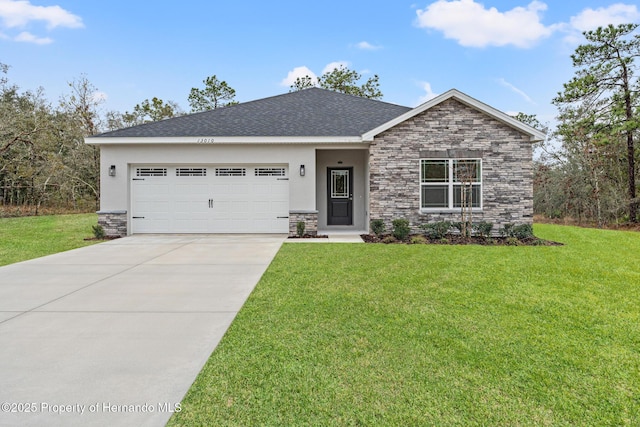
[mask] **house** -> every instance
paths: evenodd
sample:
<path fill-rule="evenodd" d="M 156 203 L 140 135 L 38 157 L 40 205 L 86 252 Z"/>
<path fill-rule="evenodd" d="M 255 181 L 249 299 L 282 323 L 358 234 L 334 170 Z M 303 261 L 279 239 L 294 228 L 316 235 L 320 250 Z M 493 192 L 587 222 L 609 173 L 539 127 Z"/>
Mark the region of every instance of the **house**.
<path fill-rule="evenodd" d="M 451 90 L 415 108 L 411 108 L 316 88 L 304 90 L 100 134 L 86 139 L 86 143 L 99 145 L 101 154 L 101 189 L 99 221 L 109 236 L 143 233 L 296 233 L 296 223 L 304 221 L 308 233 L 340 231 L 366 232 L 372 219 L 383 219 L 389 229 L 393 218 L 408 218 L 413 229 L 426 222 L 445 220 L 460 220 L 462 199 L 460 189 L 461 181 L 469 190 L 474 220 L 494 222 L 496 229 L 507 223 L 531 223 L 533 207 L 532 182 L 532 143 L 545 138 L 543 133 L 457 90 Z M 463 179 L 463 171 L 472 172 Z"/>

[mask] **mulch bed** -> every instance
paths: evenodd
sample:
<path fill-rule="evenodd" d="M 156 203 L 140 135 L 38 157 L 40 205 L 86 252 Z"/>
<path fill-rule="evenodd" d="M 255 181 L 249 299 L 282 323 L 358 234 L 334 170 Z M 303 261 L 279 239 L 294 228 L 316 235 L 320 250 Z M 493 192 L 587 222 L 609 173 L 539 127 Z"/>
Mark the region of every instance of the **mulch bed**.
<path fill-rule="evenodd" d="M 289 236 L 288 235 L 288 239 L 307 239 L 324 238 L 328 238 L 328 235 L 315 235 L 305 234 L 302 236 L 295 235 Z"/>
<path fill-rule="evenodd" d="M 82 240 L 87 241 L 104 241 L 113 240 L 121 238 L 121 236 L 106 236 L 102 238 L 92 237 L 85 238 Z"/>
<path fill-rule="evenodd" d="M 477 236 L 473 236 L 469 238 L 465 238 L 459 235 L 448 235 L 444 238 L 440 239 L 430 239 L 423 235 L 410 235 L 406 240 L 396 240 L 390 235 L 384 235 L 380 237 L 372 234 L 362 234 L 361 237 L 365 243 L 403 244 L 426 244 L 449 245 L 474 245 L 497 246 L 562 246 L 565 244 L 557 242 L 541 239 L 535 237 L 523 239 L 518 239 L 511 237 L 496 237 L 486 238 Z M 411 239 L 418 236 L 422 237 L 425 242 L 414 243 Z"/>

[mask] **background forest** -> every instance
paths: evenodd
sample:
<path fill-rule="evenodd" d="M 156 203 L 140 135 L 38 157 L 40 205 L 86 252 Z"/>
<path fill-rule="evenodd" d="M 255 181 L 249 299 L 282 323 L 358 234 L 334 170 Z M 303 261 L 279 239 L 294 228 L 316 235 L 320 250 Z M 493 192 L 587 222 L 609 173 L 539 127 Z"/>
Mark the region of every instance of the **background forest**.
<path fill-rule="evenodd" d="M 562 219 L 602 226 L 638 222 L 640 201 L 636 192 L 638 150 L 635 143 L 640 136 L 640 84 L 637 61 L 640 54 L 640 37 L 637 24 L 623 24 L 585 32 L 586 43 L 578 47 L 572 57 L 575 74 L 552 101 L 558 108 L 557 124 L 540 123 L 535 116 L 519 113 L 516 118 L 546 131 L 549 138 L 537 146 L 534 162 L 534 213 L 552 219 Z M 99 209 L 99 148 L 84 144 L 84 137 L 102 132 L 186 114 L 177 103 L 154 98 L 145 100 L 133 107 L 131 112 L 104 111 L 98 91 L 84 75 L 70 82 L 68 92 L 56 102 L 48 100 L 43 89 L 23 90 L 10 82 L 10 66 L 0 63 L 0 216 L 31 215 L 54 212 L 89 212 Z M 382 97 L 377 75 L 360 84 L 362 76 L 354 71 L 340 67 L 314 80 L 309 77 L 297 80 L 290 90 L 301 90 L 314 85 L 333 90 L 378 99 Z M 204 88 L 193 88 L 187 95 L 191 113 L 235 104 L 235 90 L 214 75 L 203 80 Z"/>

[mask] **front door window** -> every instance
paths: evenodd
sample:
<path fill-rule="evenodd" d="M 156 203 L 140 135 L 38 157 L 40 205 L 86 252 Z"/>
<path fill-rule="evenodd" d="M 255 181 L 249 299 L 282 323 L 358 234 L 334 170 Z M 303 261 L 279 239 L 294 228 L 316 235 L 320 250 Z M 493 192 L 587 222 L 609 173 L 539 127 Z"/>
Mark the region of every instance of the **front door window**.
<path fill-rule="evenodd" d="M 349 170 L 331 170 L 331 198 L 349 198 Z"/>

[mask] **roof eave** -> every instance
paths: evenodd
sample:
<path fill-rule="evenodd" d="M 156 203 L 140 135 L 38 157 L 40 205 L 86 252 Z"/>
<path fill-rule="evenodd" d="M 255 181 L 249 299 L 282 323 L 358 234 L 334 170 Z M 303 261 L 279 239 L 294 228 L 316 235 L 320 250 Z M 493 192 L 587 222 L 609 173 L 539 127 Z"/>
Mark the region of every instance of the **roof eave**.
<path fill-rule="evenodd" d="M 376 136 L 389 129 L 451 98 L 455 99 L 462 103 L 480 111 L 513 128 L 521 132 L 530 136 L 530 142 L 536 142 L 545 140 L 546 134 L 490 106 L 455 89 L 452 89 L 424 103 L 402 115 L 395 118 L 373 129 L 362 136 L 362 140 L 366 142 L 371 142 Z"/>
<path fill-rule="evenodd" d="M 187 137 L 89 137 L 85 138 L 85 143 L 91 145 L 139 144 L 195 144 L 206 145 L 229 144 L 330 144 L 332 143 L 341 144 L 345 143 L 352 144 L 364 143 L 361 136 L 189 136 Z"/>

